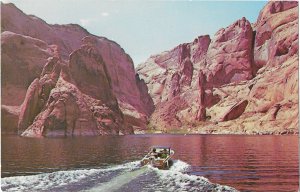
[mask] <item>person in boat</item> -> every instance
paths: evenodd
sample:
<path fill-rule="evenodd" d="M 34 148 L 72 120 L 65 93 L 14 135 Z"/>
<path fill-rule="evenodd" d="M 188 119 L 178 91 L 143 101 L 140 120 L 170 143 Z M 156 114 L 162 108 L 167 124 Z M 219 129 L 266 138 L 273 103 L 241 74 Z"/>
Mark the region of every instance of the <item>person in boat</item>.
<path fill-rule="evenodd" d="M 161 158 L 165 158 L 163 159 L 167 158 L 168 154 L 167 149 L 164 149 L 161 155 Z"/>
<path fill-rule="evenodd" d="M 150 155 L 152 156 L 150 157 L 157 158 L 158 157 L 158 153 L 157 153 L 155 148 L 153 148 L 153 149 Z"/>

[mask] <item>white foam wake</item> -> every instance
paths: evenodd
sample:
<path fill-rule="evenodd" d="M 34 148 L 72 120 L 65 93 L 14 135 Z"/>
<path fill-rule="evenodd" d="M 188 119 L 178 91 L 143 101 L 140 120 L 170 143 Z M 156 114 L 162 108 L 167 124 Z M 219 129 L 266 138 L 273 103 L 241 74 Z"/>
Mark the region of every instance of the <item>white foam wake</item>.
<path fill-rule="evenodd" d="M 46 173 L 37 175 L 25 176 L 20 176 L 4 178 L 1 179 L 1 187 L 3 191 L 39 191 L 51 188 L 55 186 L 62 186 L 67 184 L 76 182 L 94 173 L 99 170 L 91 169 L 89 170 L 83 170 L 65 171 L 61 171 L 50 173 Z"/>
<path fill-rule="evenodd" d="M 192 175 L 185 173 L 187 171 L 191 168 L 190 165 L 182 161 L 178 160 L 176 160 L 169 170 L 161 170 L 154 168 L 153 168 L 157 173 L 160 179 L 161 179 L 162 185 L 164 185 L 166 189 L 166 191 L 181 191 L 214 191 L 218 192 L 225 191 L 238 191 L 233 188 L 226 186 L 221 185 L 212 183 L 206 178 L 200 176 Z"/>
<path fill-rule="evenodd" d="M 86 178 L 96 174 L 105 174 L 109 172 L 120 170 L 130 170 L 135 168 L 139 166 L 139 161 L 135 161 L 137 162 L 132 162 L 120 165 L 110 167 L 102 169 L 86 169 L 80 170 L 60 171 L 49 173 L 45 173 L 36 175 L 26 176 L 19 176 L 3 178 L 1 180 L 1 187 L 2 191 L 41 191 L 48 190 L 55 187 L 56 188 L 71 184 L 76 183 Z"/>
<path fill-rule="evenodd" d="M 120 191 L 125 192 L 130 191 L 141 191 L 146 192 L 155 190 L 156 191 L 173 191 L 177 192 L 186 191 L 237 191 L 230 187 L 214 184 L 204 177 L 186 174 L 190 169 L 190 165 L 177 159 L 169 170 L 160 170 L 151 166 L 141 167 L 139 161 L 132 162 L 120 165 L 113 166 L 101 169 L 91 169 L 77 170 L 61 171 L 50 173 L 46 173 L 29 176 L 21 176 L 2 178 L 1 183 L 2 191 L 71 191 Z"/>

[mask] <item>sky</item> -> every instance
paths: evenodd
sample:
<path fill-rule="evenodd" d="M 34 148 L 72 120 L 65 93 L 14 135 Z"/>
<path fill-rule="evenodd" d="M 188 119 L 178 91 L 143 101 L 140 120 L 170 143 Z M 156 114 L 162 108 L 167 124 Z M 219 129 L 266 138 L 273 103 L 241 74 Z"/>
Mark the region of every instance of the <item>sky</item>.
<path fill-rule="evenodd" d="M 85 28 L 91 33 L 99 36 L 103 36 L 115 41 L 131 56 L 136 66 L 151 56 L 173 48 L 182 43 L 192 42 L 197 36 L 209 34 L 212 37 L 221 28 L 225 28 L 240 18 L 245 17 L 252 23 L 256 21 L 260 11 L 266 3 L 266 1 L 171 1 L 150 1 L 108 0 L 0 0 L 5 3 L 10 2 L 14 3 L 17 7 L 27 14 L 32 14 L 42 19 L 51 24 L 63 24 L 74 23 L 79 24 Z"/>

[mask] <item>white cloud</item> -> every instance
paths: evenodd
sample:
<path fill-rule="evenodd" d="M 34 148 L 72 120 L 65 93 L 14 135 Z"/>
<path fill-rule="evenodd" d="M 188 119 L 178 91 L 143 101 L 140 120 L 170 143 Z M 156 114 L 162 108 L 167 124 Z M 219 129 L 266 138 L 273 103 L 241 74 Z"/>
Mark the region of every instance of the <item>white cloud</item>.
<path fill-rule="evenodd" d="M 89 19 L 80 19 L 80 24 L 84 27 L 88 26 L 90 24 L 91 20 Z"/>
<path fill-rule="evenodd" d="M 103 12 L 102 11 L 101 16 L 106 17 L 110 15 L 108 12 Z"/>

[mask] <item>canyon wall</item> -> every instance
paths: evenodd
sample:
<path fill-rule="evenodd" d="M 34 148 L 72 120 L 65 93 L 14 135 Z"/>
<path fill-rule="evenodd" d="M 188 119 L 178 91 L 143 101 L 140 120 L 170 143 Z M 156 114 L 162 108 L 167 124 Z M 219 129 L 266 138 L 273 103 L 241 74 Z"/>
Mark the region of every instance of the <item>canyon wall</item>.
<path fill-rule="evenodd" d="M 32 137 L 120 134 L 129 134 L 148 131 L 202 133 L 267 134 L 281 134 L 298 133 L 298 2 L 272 2 L 267 3 L 260 13 L 256 22 L 251 24 L 246 18 L 241 18 L 227 27 L 218 30 L 214 36 L 204 35 L 197 37 L 193 42 L 181 44 L 171 50 L 152 56 L 135 69 L 131 57 L 116 43 L 106 38 L 93 35 L 77 24 L 51 25 L 35 16 L 27 15 L 12 4 L 1 4 L 1 44 L 2 48 L 1 67 L 1 104 L 2 134 L 17 134 Z"/>
<path fill-rule="evenodd" d="M 151 117 L 149 127 L 154 130 L 166 132 L 180 131 L 194 133 L 226 133 L 249 134 L 275 134 L 298 133 L 298 7 L 298 2 L 272 2 L 267 3 L 260 13 L 256 22 L 252 25 L 246 18 L 242 18 L 225 28 L 220 29 L 212 38 L 207 35 L 197 37 L 193 42 L 181 44 L 173 49 L 153 56 L 137 67 L 137 72 L 147 85 L 151 96 L 156 106 L 155 110 Z"/>
<path fill-rule="evenodd" d="M 22 134 L 24 136 L 60 136 L 83 135 L 126 134 L 146 129 L 147 120 L 154 109 L 153 101 L 149 95 L 147 87 L 135 72 L 133 62 L 129 55 L 116 43 L 104 37 L 99 37 L 91 34 L 83 28 L 76 24 L 58 25 L 51 25 L 35 16 L 27 15 L 12 4 L 1 4 L 1 44 L 2 48 L 1 67 L 1 89 L 2 133 Z"/>

